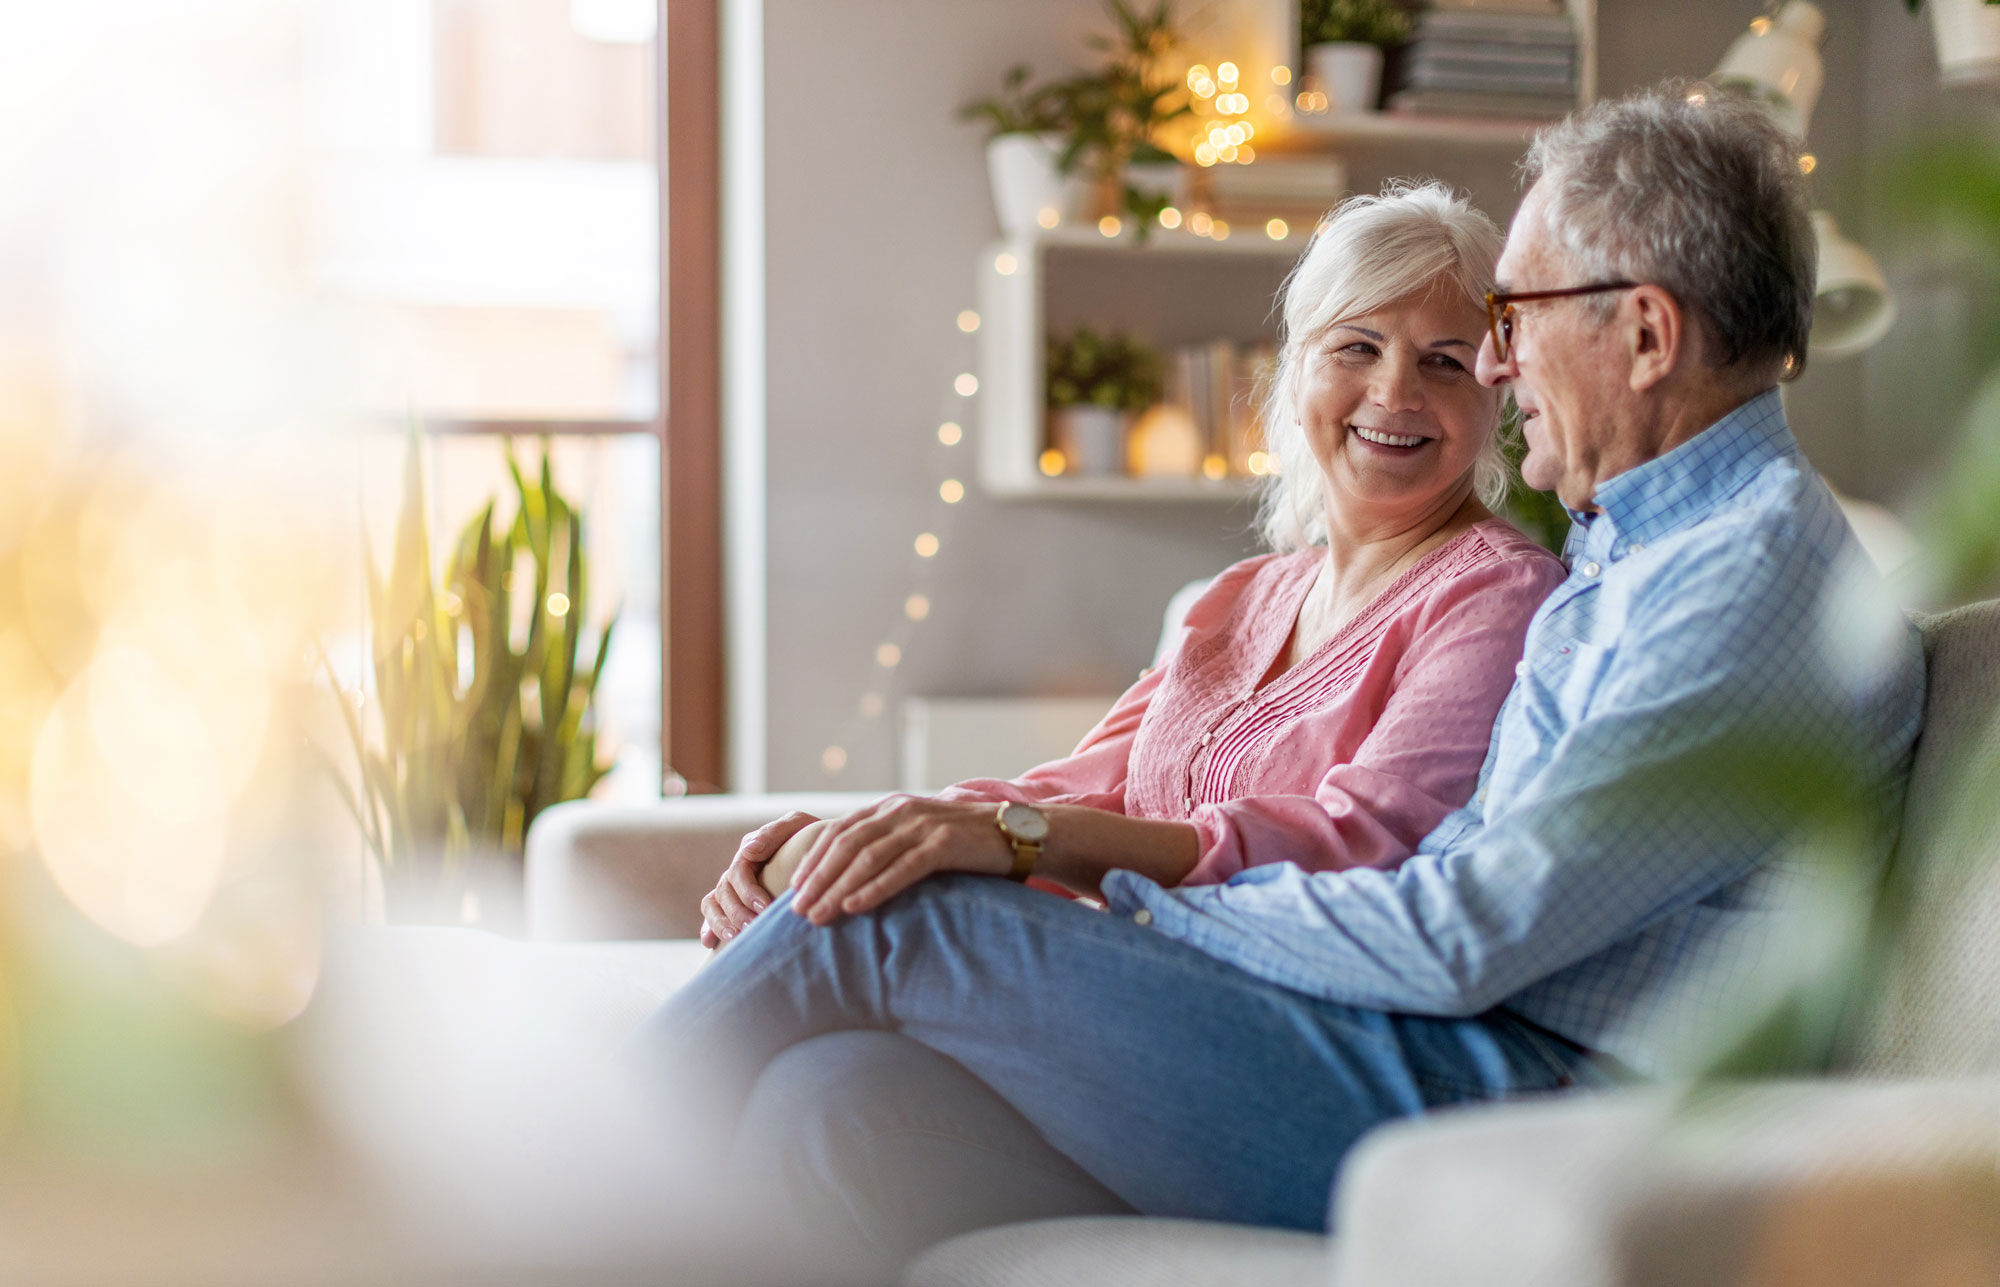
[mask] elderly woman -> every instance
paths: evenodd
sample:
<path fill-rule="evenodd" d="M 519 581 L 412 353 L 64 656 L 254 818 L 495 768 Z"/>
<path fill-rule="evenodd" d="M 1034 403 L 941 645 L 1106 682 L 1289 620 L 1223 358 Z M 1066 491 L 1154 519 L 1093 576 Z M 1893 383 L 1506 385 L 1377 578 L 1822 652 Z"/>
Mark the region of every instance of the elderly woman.
<path fill-rule="evenodd" d="M 1285 861 L 1313 870 L 1398 864 L 1436 824 L 1470 797 L 1532 613 L 1565 574 L 1559 562 L 1490 512 L 1508 483 L 1499 441 L 1502 396 L 1472 374 L 1500 235 L 1488 219 L 1441 187 L 1427 184 L 1347 201 L 1318 233 L 1284 291 L 1284 343 L 1266 417 L 1280 466 L 1267 494 L 1261 528 L 1274 552 L 1231 566 L 1194 603 L 1170 660 L 1128 690 L 1072 755 L 1008 781 L 965 781 L 930 798 L 895 796 L 831 824 L 797 813 L 752 834 L 703 906 L 707 943 L 731 940 L 789 884 L 795 911 L 819 924 L 871 909 L 926 875 L 952 870 L 1039 879 L 1087 896 L 1108 869 L 1134 870 L 1164 885 L 1221 882 L 1247 867 Z"/>

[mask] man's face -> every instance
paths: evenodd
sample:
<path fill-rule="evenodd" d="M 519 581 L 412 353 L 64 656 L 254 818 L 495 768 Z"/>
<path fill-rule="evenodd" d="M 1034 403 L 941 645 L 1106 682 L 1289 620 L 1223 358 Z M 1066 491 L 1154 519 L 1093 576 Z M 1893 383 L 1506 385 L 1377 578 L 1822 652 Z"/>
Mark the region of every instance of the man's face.
<path fill-rule="evenodd" d="M 1528 450 L 1521 467 L 1526 484 L 1540 490 L 1553 489 L 1570 509 L 1590 508 L 1597 483 L 1597 463 L 1603 446 L 1614 432 L 1618 413 L 1630 392 L 1609 328 L 1594 324 L 1588 300 L 1571 298 L 1517 304 L 1508 360 L 1499 361 L 1490 333 L 1483 340 L 1477 363 L 1478 378 L 1488 386 L 1510 385 L 1522 415 L 1522 432 Z M 1563 265 L 1563 255 L 1546 228 L 1546 196 L 1539 182 L 1527 192 L 1513 221 L 1496 272 L 1500 291 L 1556 289 L 1585 284 Z"/>

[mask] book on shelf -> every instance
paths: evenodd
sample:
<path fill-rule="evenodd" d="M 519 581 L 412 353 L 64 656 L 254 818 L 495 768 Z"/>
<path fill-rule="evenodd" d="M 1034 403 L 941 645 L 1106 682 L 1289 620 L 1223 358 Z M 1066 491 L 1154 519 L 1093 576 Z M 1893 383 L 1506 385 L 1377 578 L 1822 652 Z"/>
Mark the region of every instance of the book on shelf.
<path fill-rule="evenodd" d="M 1483 117 L 1540 121 L 1558 119 L 1577 107 L 1574 95 L 1542 95 L 1414 89 L 1403 89 L 1392 93 L 1386 100 L 1387 110 L 1420 115 Z"/>
<path fill-rule="evenodd" d="M 1196 181 L 1199 205 L 1213 215 L 1233 224 L 1259 224 L 1276 217 L 1296 226 L 1309 227 L 1347 195 L 1346 172 L 1338 158 L 1323 156 L 1281 156 L 1266 154 L 1249 166 L 1219 165 L 1199 171 Z"/>
<path fill-rule="evenodd" d="M 1565 13 L 1563 5 L 1554 0 L 1432 0 L 1427 7 L 1427 13 L 1465 13 L 1487 15 L 1561 17 Z"/>
<path fill-rule="evenodd" d="M 1179 346 L 1170 353 L 1164 384 L 1164 401 L 1187 410 L 1209 455 L 1227 460 L 1229 476 L 1251 476 L 1250 454 L 1264 449 L 1261 400 L 1277 358 L 1276 345 L 1267 341 L 1245 344 L 1228 339 Z"/>
<path fill-rule="evenodd" d="M 1420 43 L 1429 39 L 1477 42 L 1496 45 L 1573 47 L 1576 40 L 1574 28 L 1566 16 L 1556 15 L 1547 17 L 1432 10 L 1420 16 L 1412 32 L 1412 43 Z"/>
<path fill-rule="evenodd" d="M 1458 92 L 1500 95 L 1523 95 L 1531 97 L 1564 97 L 1574 100 L 1575 86 L 1573 78 L 1566 73 L 1556 76 L 1546 77 L 1472 70 L 1450 70 L 1418 66 L 1407 69 L 1399 84 L 1401 90 Z"/>

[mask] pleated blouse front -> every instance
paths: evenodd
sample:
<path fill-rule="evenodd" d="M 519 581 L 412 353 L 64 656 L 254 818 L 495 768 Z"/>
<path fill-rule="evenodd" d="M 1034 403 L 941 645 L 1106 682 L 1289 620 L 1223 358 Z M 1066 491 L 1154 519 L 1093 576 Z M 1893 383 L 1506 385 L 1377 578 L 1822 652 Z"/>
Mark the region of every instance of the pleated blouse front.
<path fill-rule="evenodd" d="M 1395 865 L 1412 852 L 1423 835 L 1471 796 L 1499 708 L 1512 683 L 1529 619 L 1565 574 L 1559 561 L 1500 519 L 1479 523 L 1423 557 L 1310 655 L 1274 676 L 1325 554 L 1319 549 L 1247 559 L 1223 572 L 1189 610 L 1178 645 L 1161 668 L 1145 673 L 1071 755 L 1013 779 L 965 781 L 940 794 L 952 798 L 1086 805 L 1145 818 L 1189 821 L 1201 836 L 1201 858 L 1185 883 L 1220 882 L 1246 866 L 1287 860 L 1313 870 Z"/>

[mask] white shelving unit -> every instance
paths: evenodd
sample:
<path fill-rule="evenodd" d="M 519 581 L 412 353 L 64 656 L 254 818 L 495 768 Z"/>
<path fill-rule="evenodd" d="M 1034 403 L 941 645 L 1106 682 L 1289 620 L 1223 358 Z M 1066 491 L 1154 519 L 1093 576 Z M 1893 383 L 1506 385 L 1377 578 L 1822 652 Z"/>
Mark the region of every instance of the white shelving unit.
<path fill-rule="evenodd" d="M 1129 232 L 1106 238 L 1093 229 L 1061 227 L 1031 239 L 998 241 L 984 250 L 979 270 L 981 415 L 978 426 L 981 483 L 989 494 L 1012 499 L 1141 500 L 1241 500 L 1255 490 L 1252 480 L 1144 479 L 1119 476 L 1043 476 L 1037 463 L 1046 442 L 1044 345 L 1049 330 L 1066 331 L 1080 324 L 1134 334 L 1162 349 L 1224 337 L 1244 341 L 1276 336 L 1276 290 L 1307 242 L 1306 229 L 1274 241 L 1261 228 L 1234 230 L 1225 241 L 1156 229 L 1142 245 Z"/>
<path fill-rule="evenodd" d="M 1285 274 L 1303 251 L 1311 228 L 1294 228 L 1287 240 L 1271 241 L 1260 228 L 1239 227 L 1223 242 L 1160 229 L 1142 246 L 1128 232 L 1108 239 L 1093 229 L 1063 226 L 1031 239 L 997 242 L 985 250 L 979 268 L 981 414 L 978 429 L 981 486 L 990 494 L 1006 498 L 1096 501 L 1242 499 L 1254 491 L 1254 482 L 1041 475 L 1037 459 L 1045 447 L 1044 336 L 1082 324 L 1134 333 L 1162 349 L 1223 337 L 1243 341 L 1276 336 L 1276 296 Z M 1486 164 L 1521 150 L 1541 121 L 1392 114 L 1313 116 L 1287 109 L 1283 122 L 1256 143 L 1273 155 L 1354 151 L 1450 180 L 1452 166 L 1439 158 Z M 1189 48 L 1227 52 L 1256 77 L 1282 62 L 1296 74 L 1300 69 L 1298 0 L 1229 0 L 1201 9 Z M 1597 0 L 1564 0 L 1577 34 L 1578 103 L 1594 102 L 1597 90 Z"/>

